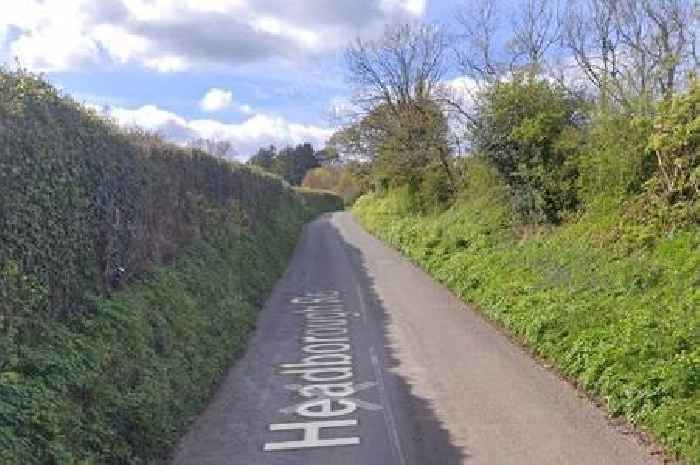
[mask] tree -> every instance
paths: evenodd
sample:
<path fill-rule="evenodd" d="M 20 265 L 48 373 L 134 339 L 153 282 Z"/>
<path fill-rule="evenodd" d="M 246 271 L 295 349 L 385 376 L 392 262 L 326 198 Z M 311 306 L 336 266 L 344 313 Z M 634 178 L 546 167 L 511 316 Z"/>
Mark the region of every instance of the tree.
<path fill-rule="evenodd" d="M 248 163 L 278 175 L 293 185 L 300 185 L 304 177 L 308 171 L 320 165 L 313 147 L 310 143 L 306 143 L 294 147 L 288 146 L 278 152 L 274 145 L 267 148 L 260 148 L 256 154 L 250 159 Z"/>
<path fill-rule="evenodd" d="M 474 0 L 465 3 L 457 12 L 456 17 L 461 27 L 458 36 L 460 40 L 454 51 L 463 74 L 479 81 L 490 83 L 500 80 L 512 73 L 525 70 L 535 73 L 542 71 L 549 52 L 561 42 L 561 15 L 557 0 L 522 0 L 515 5 L 509 2 L 508 7 L 513 11 L 511 24 L 507 32 L 503 27 L 503 15 L 499 8 L 502 3 L 495 0 Z M 496 41 L 503 40 L 500 49 Z"/>
<path fill-rule="evenodd" d="M 649 100 L 659 95 L 670 99 L 684 73 L 692 70 L 697 64 L 695 52 L 696 20 L 694 16 L 693 0 L 578 0 L 570 2 L 565 36 L 567 44 L 581 70 L 600 93 L 603 103 L 617 103 L 628 109 L 632 109 L 634 101 L 640 96 Z"/>
<path fill-rule="evenodd" d="M 311 189 L 326 190 L 334 190 L 340 179 L 342 169 L 330 167 L 319 167 L 309 170 L 306 174 L 302 183 L 302 187 L 307 187 Z"/>
<path fill-rule="evenodd" d="M 341 158 L 334 145 L 327 145 L 325 148 L 316 152 L 315 156 L 319 163 L 323 166 L 335 166 L 341 164 L 342 162 Z"/>
<path fill-rule="evenodd" d="M 208 153 L 213 156 L 224 159 L 235 159 L 238 154 L 230 141 L 218 140 L 200 138 L 190 141 L 187 145 L 192 148 L 198 149 Z"/>
<path fill-rule="evenodd" d="M 273 169 L 274 162 L 277 156 L 277 150 L 274 145 L 271 145 L 267 148 L 263 147 L 258 149 L 257 153 L 250 158 L 248 162 L 249 164 L 257 166 L 267 171 L 272 171 Z"/>
<path fill-rule="evenodd" d="M 355 103 L 370 112 L 379 105 L 385 105 L 396 117 L 406 107 L 430 98 L 442 83 L 446 70 L 446 59 L 447 39 L 443 30 L 436 25 L 415 25 L 403 24 L 396 26 L 387 26 L 383 37 L 378 40 L 368 42 L 358 38 L 346 51 L 346 60 L 351 80 L 356 86 L 357 94 L 354 99 Z"/>
<path fill-rule="evenodd" d="M 308 170 L 321 166 L 316 157 L 312 144 L 306 143 L 295 147 L 289 146 L 279 152 L 273 164 L 272 171 L 284 178 L 288 183 L 299 186 Z"/>
<path fill-rule="evenodd" d="M 314 189 L 327 190 L 334 192 L 343 198 L 345 204 L 351 204 L 360 194 L 360 188 L 354 177 L 352 172 L 349 166 L 322 166 L 308 171 L 302 183 L 302 186 Z"/>
<path fill-rule="evenodd" d="M 345 52 L 349 75 L 356 88 L 354 100 L 356 106 L 365 110 L 361 118 L 338 135 L 336 142 L 343 144 L 345 149 L 373 162 L 373 166 L 384 182 L 420 184 L 423 170 L 429 165 L 439 167 L 443 181 L 451 192 L 455 189 L 451 165 L 451 155 L 447 138 L 447 123 L 439 104 L 438 96 L 442 87 L 447 66 L 447 38 L 443 30 L 435 25 L 404 25 L 387 27 L 381 39 L 367 42 L 359 39 Z"/>

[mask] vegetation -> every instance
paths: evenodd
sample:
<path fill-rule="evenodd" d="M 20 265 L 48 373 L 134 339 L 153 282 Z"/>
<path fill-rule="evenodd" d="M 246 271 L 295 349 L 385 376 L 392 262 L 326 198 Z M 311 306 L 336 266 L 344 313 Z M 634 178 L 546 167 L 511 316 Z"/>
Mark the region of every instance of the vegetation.
<path fill-rule="evenodd" d="M 450 64 L 443 31 L 434 25 L 390 27 L 382 38 L 370 43 L 357 42 L 348 48 L 348 76 L 356 85 L 356 113 L 329 143 L 347 163 L 360 163 L 354 178 L 365 194 L 355 203 L 354 212 L 367 228 L 399 249 L 466 300 L 472 302 L 586 390 L 604 400 L 613 414 L 622 415 L 652 434 L 670 453 L 690 463 L 700 463 L 700 85 L 697 79 L 696 26 L 692 19 L 691 2 L 578 0 L 561 4 L 547 0 L 524 0 L 520 5 L 492 0 L 469 1 L 458 15 L 461 43 L 454 43 L 458 88 L 446 80 Z"/>
<path fill-rule="evenodd" d="M 576 99 L 571 97 L 562 86 L 552 85 L 544 81 L 531 78 L 527 75 L 518 74 L 510 81 L 486 89 L 477 99 L 473 117 L 470 121 L 469 132 L 475 151 L 481 154 L 495 167 L 511 191 L 514 199 L 514 208 L 523 221 L 533 223 L 544 222 L 559 223 L 561 213 L 572 210 L 577 204 L 575 185 L 577 170 L 573 160 L 578 140 L 576 114 L 579 105 Z"/>
<path fill-rule="evenodd" d="M 293 186 L 300 186 L 307 172 L 312 169 L 320 166 L 321 160 L 314 150 L 311 144 L 306 143 L 295 147 L 287 147 L 279 151 L 273 146 L 266 148 L 260 148 L 256 154 L 251 157 L 248 163 L 251 165 L 256 166 L 279 176 Z"/>
<path fill-rule="evenodd" d="M 303 203 L 309 210 L 317 212 L 329 212 L 343 210 L 344 206 L 344 202 L 342 198 L 334 192 L 327 190 L 312 189 L 304 187 L 295 188 L 296 193 L 300 196 Z"/>
<path fill-rule="evenodd" d="M 700 269 L 700 232 L 695 228 L 660 237 L 655 245 L 630 254 L 618 250 L 613 239 L 619 212 L 616 208 L 588 213 L 581 219 L 548 232 L 535 230 L 526 236 L 510 226 L 510 208 L 506 186 L 489 183 L 498 176 L 485 165 L 469 168 L 492 178 L 474 180 L 453 207 L 441 213 L 417 216 L 414 201 L 405 188 L 385 195 L 370 194 L 359 199 L 352 210 L 366 228 L 407 255 L 466 301 L 474 304 L 587 391 L 603 399 L 612 414 L 621 415 L 652 433 L 672 454 L 676 453 L 693 463 L 700 463 Z"/>
<path fill-rule="evenodd" d="M 380 191 L 406 184 L 421 201 L 417 205 L 423 209 L 432 208 L 450 199 L 455 190 L 454 177 L 448 143 L 448 121 L 435 97 L 445 75 L 447 36 L 440 27 L 429 25 L 401 25 L 387 28 L 383 37 L 374 41 L 358 41 L 349 47 L 346 54 L 350 78 L 357 86 L 356 106 L 361 110 L 359 119 L 335 134 L 329 143 L 335 151 L 370 164 L 375 187 Z"/>
<path fill-rule="evenodd" d="M 360 194 L 360 187 L 356 185 L 350 166 L 322 166 L 324 167 L 315 168 L 307 172 L 302 182 L 302 186 L 307 188 L 324 190 L 333 192 L 342 198 L 345 205 L 351 205 Z"/>
<path fill-rule="evenodd" d="M 126 133 L 78 105 L 41 80 L 21 72 L 0 74 L 0 462 L 10 464 L 153 464 L 161 462 L 188 421 L 204 404 L 212 387 L 244 343 L 264 298 L 284 269 L 304 222 L 324 208 L 336 208 L 341 199 L 309 191 L 300 195 L 275 176 L 218 159 L 199 150 L 176 147 L 145 133 Z"/>

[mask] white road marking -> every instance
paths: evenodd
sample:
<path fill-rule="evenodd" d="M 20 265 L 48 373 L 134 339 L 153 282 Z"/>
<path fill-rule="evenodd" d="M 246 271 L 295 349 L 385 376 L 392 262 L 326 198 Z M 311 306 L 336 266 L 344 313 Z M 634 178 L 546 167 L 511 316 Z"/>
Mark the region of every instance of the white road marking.
<path fill-rule="evenodd" d="M 289 363 L 280 365 L 280 375 L 297 375 L 304 381 L 312 384 L 302 386 L 297 392 L 304 400 L 300 403 L 282 410 L 283 413 L 293 413 L 302 418 L 319 418 L 325 420 L 300 423 L 278 423 L 269 425 L 270 431 L 286 431 L 303 430 L 303 439 L 299 441 L 268 442 L 263 445 L 263 451 L 276 451 L 323 447 L 358 445 L 361 439 L 356 436 L 324 439 L 320 437 L 321 429 L 341 428 L 359 425 L 356 418 L 328 421 L 327 418 L 350 416 L 356 411 L 360 402 L 363 408 L 371 410 L 376 406 L 348 397 L 357 391 L 352 380 L 353 376 L 352 346 L 348 337 L 336 337 L 348 333 L 349 322 L 338 291 L 324 291 L 293 298 L 290 303 L 304 306 L 302 310 L 296 309 L 292 313 L 303 315 L 304 335 L 302 339 L 306 344 L 301 346 L 301 353 L 307 355 L 298 363 Z"/>
<path fill-rule="evenodd" d="M 381 403 L 384 407 L 383 412 L 386 426 L 390 437 L 391 437 L 394 447 L 392 450 L 394 453 L 393 455 L 398 458 L 400 465 L 406 465 L 406 462 L 403 451 L 401 447 L 399 435 L 385 389 L 382 372 L 374 346 L 370 346 L 370 356 L 377 380 L 378 389 Z"/>
<path fill-rule="evenodd" d="M 330 439 L 320 439 L 320 432 L 322 428 L 335 428 L 357 426 L 358 423 L 356 419 L 344 420 L 321 421 L 302 423 L 271 424 L 269 427 L 270 431 L 279 431 L 304 430 L 304 439 L 299 441 L 290 441 L 271 443 L 266 443 L 263 448 L 264 451 L 275 451 L 325 447 L 332 447 L 352 445 L 356 445 L 360 443 L 359 437 L 349 437 Z"/>
<path fill-rule="evenodd" d="M 383 379 L 383 374 L 373 345 L 369 347 L 370 357 L 377 382 L 381 405 L 383 406 L 383 415 L 388 433 L 393 443 L 392 454 L 398 461 L 400 465 L 406 465 L 406 461 L 401 444 L 393 414 L 387 396 Z M 362 315 L 364 325 L 368 326 L 367 310 L 364 295 L 358 283 L 354 288 L 360 304 L 359 309 Z"/>
<path fill-rule="evenodd" d="M 359 309 L 362 317 L 363 323 L 366 327 L 368 325 L 368 321 L 366 305 L 364 300 L 364 296 L 362 292 L 361 291 L 359 284 L 356 284 L 355 288 L 356 292 L 356 296 L 357 295 L 360 302 L 360 309 Z"/>
<path fill-rule="evenodd" d="M 287 384 L 284 388 L 299 393 L 302 397 L 306 397 L 312 400 L 340 399 L 351 401 L 355 404 L 357 408 L 372 411 L 382 411 L 384 406 L 353 397 L 353 395 L 361 391 L 377 386 L 377 382 L 367 382 L 356 384 L 350 382 L 339 384 L 321 384 L 308 386 L 296 384 Z M 279 410 L 280 413 L 288 414 L 292 414 L 296 413 L 298 409 L 307 402 L 303 402 Z"/>

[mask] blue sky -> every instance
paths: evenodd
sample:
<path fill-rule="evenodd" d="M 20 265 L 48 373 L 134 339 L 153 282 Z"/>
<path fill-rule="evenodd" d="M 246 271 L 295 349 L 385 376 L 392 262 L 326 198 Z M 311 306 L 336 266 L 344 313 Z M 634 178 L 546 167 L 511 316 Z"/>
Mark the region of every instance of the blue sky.
<path fill-rule="evenodd" d="M 125 124 L 146 126 L 180 143 L 198 137 L 230 140 L 243 159 L 261 145 L 296 143 L 308 140 L 320 147 L 333 130 L 332 108 L 345 101 L 350 93 L 343 71 L 343 49 L 355 37 L 375 38 L 386 24 L 423 19 L 448 23 L 458 0 L 18 0 L 3 0 L 3 13 L 0 17 L 0 62 L 12 63 L 16 58 L 23 67 L 46 74 L 50 81 L 78 99 Z"/>

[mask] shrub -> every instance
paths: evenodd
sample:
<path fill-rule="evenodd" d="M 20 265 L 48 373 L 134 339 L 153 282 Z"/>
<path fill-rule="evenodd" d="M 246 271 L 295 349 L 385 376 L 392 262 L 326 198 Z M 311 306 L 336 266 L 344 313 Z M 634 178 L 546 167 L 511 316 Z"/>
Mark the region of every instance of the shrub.
<path fill-rule="evenodd" d="M 700 106 L 700 85 L 694 80 L 688 92 L 661 103 L 658 114 L 653 118 L 653 128 L 645 148 L 648 159 L 653 161 L 655 170 L 644 184 L 641 193 L 627 200 L 622 217 L 613 237 L 625 250 L 633 250 L 642 246 L 651 246 L 664 235 L 700 224 L 700 116 L 697 111 Z"/>
<path fill-rule="evenodd" d="M 476 152 L 485 157 L 500 173 L 511 190 L 514 210 L 525 223 L 560 222 L 563 212 L 575 208 L 577 204 L 575 184 L 577 170 L 573 162 L 578 134 L 579 102 L 568 94 L 564 89 L 526 74 L 517 74 L 510 82 L 502 82 L 492 85 L 478 96 L 476 106 L 476 116 L 470 124 L 470 132 Z"/>
<path fill-rule="evenodd" d="M 578 184 L 579 196 L 588 207 L 603 196 L 614 199 L 620 200 L 640 192 L 643 184 L 651 175 L 653 167 L 645 147 L 649 138 L 651 126 L 648 117 L 642 116 L 632 117 L 628 115 L 598 109 L 592 116 L 584 138 L 580 147 L 577 161 L 579 175 Z"/>
<path fill-rule="evenodd" d="M 319 190 L 332 191 L 342 198 L 345 205 L 351 205 L 359 195 L 360 190 L 348 166 L 326 166 L 312 169 L 307 172 L 302 183 L 302 187 Z"/>
<path fill-rule="evenodd" d="M 372 195 L 360 197 L 352 211 L 368 229 L 401 251 L 466 301 L 472 303 L 572 379 L 578 380 L 582 388 L 604 400 L 612 414 L 621 415 L 653 434 L 671 452 L 694 464 L 700 461 L 700 301 L 700 235 L 696 227 L 658 238 L 653 247 L 636 254 L 621 253 L 597 238 L 615 226 L 620 209 L 593 212 L 532 239 L 524 240 L 509 228 L 508 193 L 501 197 L 499 183 L 489 181 L 489 166 L 470 159 L 468 172 L 473 176 L 455 206 L 439 214 L 419 215 L 411 207 L 405 190 L 392 191 L 383 196 Z"/>

